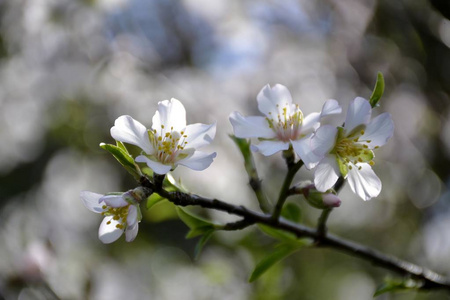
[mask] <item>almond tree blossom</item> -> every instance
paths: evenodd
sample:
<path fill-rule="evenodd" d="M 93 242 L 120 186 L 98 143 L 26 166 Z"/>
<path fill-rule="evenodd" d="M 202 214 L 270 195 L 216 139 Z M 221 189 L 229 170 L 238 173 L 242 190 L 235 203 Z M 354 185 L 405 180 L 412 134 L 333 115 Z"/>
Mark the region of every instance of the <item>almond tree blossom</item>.
<path fill-rule="evenodd" d="M 379 195 L 382 185 L 380 180 L 372 169 L 374 154 L 372 150 L 384 145 L 393 134 L 394 126 L 390 113 L 383 113 L 379 115 L 371 120 L 372 108 L 368 101 L 360 96 L 353 100 L 349 106 L 344 126 L 336 128 L 330 125 L 326 125 L 319 127 L 311 140 L 312 151 L 321 159 L 315 170 L 315 177 L 314 182 L 317 190 L 324 192 L 332 187 L 336 182 L 340 176 L 347 178 L 352 191 L 364 200 L 368 200 Z"/>
<path fill-rule="evenodd" d="M 101 241 L 106 244 L 114 242 L 125 232 L 125 237 L 127 242 L 133 241 L 137 235 L 138 231 L 138 224 L 142 217 L 139 206 L 138 196 L 135 191 L 131 191 L 121 194 L 104 195 L 86 191 L 81 191 L 80 196 L 86 208 L 96 213 L 99 213 L 105 217 L 100 225 L 98 234 Z"/>
<path fill-rule="evenodd" d="M 111 129 L 111 135 L 115 140 L 135 145 L 141 148 L 144 151 L 134 160 L 137 162 L 146 163 L 156 174 L 165 174 L 172 170 L 178 165 L 183 165 L 194 170 L 203 170 L 209 167 L 216 155 L 216 153 L 207 154 L 196 149 L 211 143 L 215 135 L 216 129 L 216 124 L 207 125 L 198 123 L 186 126 L 186 112 L 184 107 L 179 100 L 173 98 L 170 100 L 165 100 L 158 103 L 158 109 L 152 120 L 152 130 L 147 129 L 144 125 L 127 115 L 123 115 L 116 119 L 115 124 Z"/>
<path fill-rule="evenodd" d="M 229 118 L 234 130 L 235 136 L 241 138 L 257 138 L 261 139 L 258 145 L 252 145 L 253 150 L 261 153 L 266 156 L 272 155 L 280 151 L 288 150 L 291 144 L 294 150 L 297 154 L 304 162 L 307 168 L 312 168 L 318 159 L 310 149 L 310 138 L 314 130 L 320 125 L 320 121 L 324 116 L 341 113 L 341 108 L 336 100 L 329 100 L 325 102 L 321 112 L 312 113 L 304 117 L 302 112 L 297 104 L 293 104 L 291 95 L 289 91 L 284 85 L 277 84 L 272 87 L 269 85 L 264 86 L 257 96 L 258 108 L 265 116 L 251 116 L 245 117 L 238 112 L 232 112 Z"/>

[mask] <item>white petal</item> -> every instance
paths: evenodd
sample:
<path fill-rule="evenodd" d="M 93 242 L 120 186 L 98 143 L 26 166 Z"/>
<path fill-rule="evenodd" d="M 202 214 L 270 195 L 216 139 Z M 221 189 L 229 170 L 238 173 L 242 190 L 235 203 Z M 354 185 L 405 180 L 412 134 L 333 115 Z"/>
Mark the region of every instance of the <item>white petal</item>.
<path fill-rule="evenodd" d="M 272 87 L 269 85 L 264 86 L 258 94 L 257 97 L 258 107 L 261 112 L 267 116 L 275 119 L 277 115 L 282 114 L 282 107 L 288 107 L 288 109 L 291 109 L 292 99 L 291 95 L 288 89 L 284 86 L 280 84 L 277 84 Z"/>
<path fill-rule="evenodd" d="M 158 102 L 158 109 L 152 119 L 152 129 L 156 130 L 159 134 L 161 132 L 162 126 L 164 126 L 163 135 L 167 132 L 170 132 L 172 129 L 179 132 L 183 130 L 186 126 L 186 113 L 185 109 L 183 105 L 179 100 L 173 98 L 170 100 L 166 100 Z"/>
<path fill-rule="evenodd" d="M 213 141 L 216 133 L 216 123 L 208 125 L 198 123 L 196 124 L 187 125 L 185 129 L 184 135 L 187 135 L 186 139 L 187 143 L 186 148 L 194 148 L 196 149 L 209 144 Z"/>
<path fill-rule="evenodd" d="M 106 205 L 110 206 L 115 208 L 122 207 L 129 205 L 129 203 L 124 199 L 122 195 L 104 195 L 100 200 L 100 201 L 104 201 Z"/>
<path fill-rule="evenodd" d="M 336 141 L 337 132 L 338 132 L 337 128 L 331 125 L 324 125 L 319 127 L 311 139 L 311 148 L 315 155 L 322 157 L 330 152 L 334 148 Z"/>
<path fill-rule="evenodd" d="M 371 120 L 367 126 L 364 134 L 358 140 L 363 141 L 369 140 L 372 141 L 368 144 L 371 149 L 377 146 L 383 146 L 388 140 L 388 139 L 392 137 L 394 130 L 394 126 L 393 121 L 389 113 L 383 113 Z"/>
<path fill-rule="evenodd" d="M 342 109 L 338 102 L 339 101 L 337 101 L 333 99 L 328 99 L 324 104 L 322 108 L 321 114 L 321 118 L 331 115 L 338 114 L 342 112 Z"/>
<path fill-rule="evenodd" d="M 293 148 L 296 153 L 304 163 L 305 167 L 308 169 L 314 168 L 319 162 L 323 157 L 324 156 L 319 156 L 314 153 L 311 148 L 311 135 L 307 137 L 299 140 L 291 141 Z"/>
<path fill-rule="evenodd" d="M 136 205 L 130 205 L 128 209 L 127 222 L 128 227 L 132 226 L 138 222 L 137 218 L 138 216 L 138 209 Z"/>
<path fill-rule="evenodd" d="M 127 242 L 131 242 L 136 238 L 138 231 L 138 223 L 135 223 L 133 226 L 129 227 L 127 227 L 125 234 L 125 238 Z"/>
<path fill-rule="evenodd" d="M 306 116 L 303 121 L 301 130 L 303 134 L 308 134 L 310 133 L 320 125 L 320 113 L 316 112 L 315 112 Z"/>
<path fill-rule="evenodd" d="M 141 156 L 136 157 L 135 161 L 138 162 L 142 163 L 146 163 L 148 167 L 152 169 L 155 173 L 160 174 L 165 174 L 169 172 L 172 168 L 172 166 L 170 165 L 165 165 L 159 162 L 152 160 L 147 157 L 143 155 L 139 155 Z"/>
<path fill-rule="evenodd" d="M 110 131 L 111 135 L 115 140 L 135 145 L 143 149 L 146 153 L 150 154 L 153 153 L 153 148 L 151 144 L 149 139 L 148 134 L 146 127 L 139 122 L 135 120 L 131 117 L 127 115 L 123 115 L 115 120 L 115 124 Z"/>
<path fill-rule="evenodd" d="M 274 154 L 280 151 L 287 150 L 289 149 L 290 142 L 274 141 L 263 141 L 256 145 L 251 145 L 251 149 L 254 151 L 259 152 L 265 156 L 269 156 Z"/>
<path fill-rule="evenodd" d="M 193 155 L 187 158 L 181 160 L 176 163 L 182 165 L 183 165 L 191 169 L 198 171 L 204 170 L 210 166 L 217 154 L 215 152 L 210 154 L 205 153 L 200 151 L 195 151 Z"/>
<path fill-rule="evenodd" d="M 259 116 L 250 116 L 246 117 L 242 116 L 239 112 L 232 112 L 229 117 L 229 119 L 233 127 L 234 133 L 236 137 L 241 138 L 250 138 L 254 137 L 265 138 L 274 138 L 276 135 L 275 131 L 269 127 L 269 124 L 265 117 Z"/>
<path fill-rule="evenodd" d="M 100 213 L 104 211 L 105 210 L 101 207 L 105 204 L 103 203 L 99 203 L 99 199 L 100 199 L 104 196 L 101 194 L 95 193 L 88 191 L 83 191 L 80 193 L 80 197 L 85 207 L 91 211 L 96 213 Z"/>
<path fill-rule="evenodd" d="M 108 244 L 113 242 L 117 240 L 122 235 L 123 231 L 123 229 L 117 228 L 116 225 L 120 224 L 119 222 L 113 219 L 113 216 L 108 216 L 103 219 L 103 220 L 99 228 L 99 233 L 98 231 L 99 238 L 103 243 Z M 109 224 L 106 223 L 110 221 L 111 223 Z"/>
<path fill-rule="evenodd" d="M 315 186 L 318 191 L 324 192 L 333 187 L 340 175 L 339 168 L 337 164 L 336 159 L 334 155 L 328 155 L 323 159 L 315 169 L 314 177 L 314 182 Z"/>
<path fill-rule="evenodd" d="M 349 185 L 353 192 L 366 201 L 374 197 L 378 196 L 381 190 L 382 185 L 380 180 L 372 169 L 370 165 L 366 163 L 362 163 L 355 167 L 349 169 L 348 178 Z M 357 169 L 360 165 L 361 170 Z"/>
<path fill-rule="evenodd" d="M 371 113 L 372 109 L 370 103 L 365 99 L 360 97 L 356 97 L 350 104 L 348 109 L 344 127 L 345 131 L 347 135 L 351 133 L 354 129 L 360 125 L 366 125 L 370 121 Z"/>

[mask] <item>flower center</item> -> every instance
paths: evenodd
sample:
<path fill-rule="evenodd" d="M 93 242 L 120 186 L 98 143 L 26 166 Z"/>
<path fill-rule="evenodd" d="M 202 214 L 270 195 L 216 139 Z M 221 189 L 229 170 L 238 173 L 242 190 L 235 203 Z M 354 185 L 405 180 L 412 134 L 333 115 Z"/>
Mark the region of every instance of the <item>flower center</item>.
<path fill-rule="evenodd" d="M 129 210 L 129 205 L 127 205 L 122 207 L 118 207 L 116 208 L 105 205 L 101 206 L 104 210 L 101 214 L 104 216 L 113 216 L 113 220 L 120 222 L 118 223 L 120 224 L 116 224 L 116 228 L 123 229 L 126 227 L 126 222 Z M 111 225 L 111 221 L 107 221 L 107 225 Z"/>
<path fill-rule="evenodd" d="M 281 113 L 280 112 L 274 117 L 270 111 L 269 114 L 266 118 L 269 124 L 269 127 L 273 129 L 276 133 L 278 139 L 284 142 L 287 142 L 291 140 L 295 140 L 299 138 L 301 131 L 301 127 L 303 120 L 303 114 L 298 105 L 296 105 L 294 112 L 290 113 L 289 103 L 285 103 L 287 104 L 282 108 Z M 279 107 L 279 105 L 276 106 Z"/>
<path fill-rule="evenodd" d="M 186 140 L 187 136 L 184 131 L 178 132 L 173 130 L 172 126 L 169 132 L 164 132 L 164 125 L 161 125 L 161 132 L 158 134 L 157 130 L 151 131 L 153 138 L 151 138 L 153 145 L 157 152 L 155 155 L 157 160 L 164 164 L 170 164 L 174 162 L 179 154 L 184 149 L 188 142 Z"/>
<path fill-rule="evenodd" d="M 360 136 L 364 134 L 364 129 L 347 137 L 338 137 L 334 150 L 338 157 L 342 160 L 343 163 L 347 164 L 349 169 L 352 169 L 352 164 L 355 165 L 358 163 L 368 163 L 372 166 L 374 164 L 373 159 L 374 155 L 371 149 L 370 151 L 368 144 L 372 141 L 368 140 L 360 140 Z M 362 167 L 357 167 L 360 169 Z"/>

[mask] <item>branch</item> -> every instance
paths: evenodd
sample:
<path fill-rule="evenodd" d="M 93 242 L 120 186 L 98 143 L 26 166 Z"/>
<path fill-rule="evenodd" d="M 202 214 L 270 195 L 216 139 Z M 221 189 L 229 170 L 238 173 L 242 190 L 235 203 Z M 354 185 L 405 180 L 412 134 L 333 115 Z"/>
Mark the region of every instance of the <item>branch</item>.
<path fill-rule="evenodd" d="M 140 182 L 142 186 L 154 191 L 176 205 L 183 206 L 195 206 L 222 211 L 234 215 L 241 216 L 243 220 L 225 226 L 228 230 L 241 229 L 256 223 L 263 224 L 295 234 L 299 238 L 309 237 L 315 240 L 320 240 L 319 246 L 335 249 L 356 257 L 361 258 L 381 267 L 392 271 L 404 276 L 411 276 L 412 279 L 419 280 L 423 282 L 421 289 L 444 289 L 450 291 L 450 280 L 439 274 L 417 265 L 404 261 L 392 256 L 387 255 L 369 247 L 358 244 L 326 233 L 322 236 L 321 232 L 303 225 L 291 222 L 283 218 L 274 219 L 271 214 L 266 214 L 250 210 L 243 206 L 239 206 L 227 203 L 220 200 L 207 198 L 196 195 L 179 192 L 169 192 L 163 189 L 158 188 L 145 177 L 142 177 Z"/>

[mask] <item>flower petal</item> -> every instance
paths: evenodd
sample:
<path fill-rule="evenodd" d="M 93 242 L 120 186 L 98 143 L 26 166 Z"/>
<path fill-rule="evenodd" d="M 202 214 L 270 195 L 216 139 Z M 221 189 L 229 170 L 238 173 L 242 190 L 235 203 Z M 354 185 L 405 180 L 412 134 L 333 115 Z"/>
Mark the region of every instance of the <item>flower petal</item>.
<path fill-rule="evenodd" d="M 180 132 L 186 127 L 186 113 L 185 109 L 183 105 L 178 99 L 173 98 L 170 100 L 166 100 L 158 102 L 158 109 L 152 119 L 152 129 L 156 130 L 159 134 L 162 130 L 162 135 L 172 130 Z M 161 127 L 164 126 L 164 128 Z"/>
<path fill-rule="evenodd" d="M 104 196 L 101 194 L 95 193 L 88 191 L 83 191 L 80 193 L 80 197 L 85 207 L 91 211 L 96 213 L 100 213 L 104 211 L 105 210 L 101 207 L 105 204 L 103 203 L 99 203 L 99 199 L 100 199 Z"/>
<path fill-rule="evenodd" d="M 366 141 L 370 140 L 370 143 L 367 143 L 370 149 L 372 149 L 377 146 L 382 146 L 392 137 L 394 130 L 394 126 L 392 118 L 389 113 L 383 113 L 371 120 L 367 126 L 363 135 L 358 139 L 361 141 Z"/>
<path fill-rule="evenodd" d="M 116 227 L 116 225 L 120 224 L 119 222 L 113 219 L 113 216 L 108 216 L 103 219 L 103 220 L 99 228 L 99 230 L 98 234 L 99 238 L 104 244 L 108 244 L 113 242 L 117 240 L 122 234 L 124 230 Z M 108 224 L 106 223 L 111 222 Z"/>
<path fill-rule="evenodd" d="M 138 209 L 136 205 L 130 205 L 128 209 L 127 222 L 128 227 L 135 225 L 138 221 L 137 219 L 138 217 Z"/>
<path fill-rule="evenodd" d="M 339 177 L 340 172 L 334 155 L 327 155 L 319 164 L 315 169 L 314 178 L 314 183 L 317 190 L 321 192 L 324 192 L 333 187 Z"/>
<path fill-rule="evenodd" d="M 141 155 L 137 157 L 136 157 L 135 161 L 138 162 L 142 163 L 146 163 L 148 167 L 152 169 L 155 173 L 160 174 L 165 174 L 169 172 L 172 168 L 172 166 L 170 165 L 165 165 L 161 163 L 150 159 L 147 156 Z"/>
<path fill-rule="evenodd" d="M 311 139 L 311 148 L 316 156 L 322 157 L 328 153 L 334 148 L 336 141 L 337 132 L 338 132 L 337 128 L 331 125 L 324 125 L 319 127 Z"/>
<path fill-rule="evenodd" d="M 324 156 L 319 156 L 314 153 L 311 149 L 311 136 L 313 135 L 311 135 L 307 137 L 299 140 L 291 140 L 292 145 L 294 150 L 301 160 L 303 160 L 304 164 L 307 169 L 311 169 L 315 167 L 319 162 L 322 158 Z"/>
<path fill-rule="evenodd" d="M 370 120 L 372 109 L 370 103 L 365 99 L 360 97 L 356 97 L 350 104 L 348 109 L 344 127 L 346 135 L 348 135 L 357 127 L 361 125 L 366 125 Z"/>
<path fill-rule="evenodd" d="M 378 196 L 382 188 L 382 184 L 380 180 L 372 169 L 370 165 L 366 163 L 361 163 L 351 169 L 349 167 L 348 179 L 349 185 L 353 192 L 366 201 L 374 197 Z M 361 166 L 361 169 L 357 168 Z"/>
<path fill-rule="evenodd" d="M 342 112 L 342 108 L 337 101 L 333 99 L 328 99 L 324 104 L 322 108 L 321 114 L 321 118 L 325 117 L 330 115 L 339 114 Z"/>
<path fill-rule="evenodd" d="M 143 149 L 146 153 L 151 154 L 154 152 L 153 147 L 150 142 L 147 131 L 146 127 L 139 122 L 135 120 L 131 117 L 127 115 L 123 115 L 115 120 L 115 124 L 110 131 L 111 135 L 115 140 L 135 145 Z"/>
<path fill-rule="evenodd" d="M 251 149 L 254 151 L 259 152 L 265 156 L 269 156 L 274 154 L 280 151 L 287 150 L 289 149 L 290 142 L 274 141 L 263 141 L 256 145 L 251 145 Z"/>
<path fill-rule="evenodd" d="M 213 141 L 216 133 L 216 123 L 208 125 L 199 123 L 195 124 L 187 125 L 183 134 L 186 135 L 186 142 L 187 140 L 186 148 L 194 148 L 196 149 L 209 144 Z"/>
<path fill-rule="evenodd" d="M 269 124 L 265 117 L 259 116 L 250 116 L 246 117 L 242 116 L 239 112 L 232 112 L 229 117 L 229 119 L 233 127 L 234 133 L 236 137 L 241 138 L 250 138 L 254 137 L 265 138 L 272 138 L 276 137 L 275 131 L 269 127 Z"/>
<path fill-rule="evenodd" d="M 261 112 L 270 118 L 275 118 L 279 115 L 282 115 L 283 111 L 282 112 L 283 107 L 287 107 L 289 110 L 291 109 L 292 99 L 291 95 L 288 89 L 284 86 L 280 84 L 277 84 L 272 87 L 269 85 L 264 86 L 258 94 L 257 97 L 258 107 Z M 287 112 L 290 114 L 290 111 Z"/>
<path fill-rule="evenodd" d="M 316 112 L 315 112 L 306 116 L 303 121 L 301 131 L 302 129 L 302 134 L 308 134 L 312 132 L 312 130 L 317 129 L 317 128 L 320 124 L 320 113 Z"/>
<path fill-rule="evenodd" d="M 100 200 L 100 201 L 104 201 L 107 206 L 114 207 L 114 208 L 123 207 L 129 205 L 129 203 L 124 199 L 122 195 L 104 195 Z"/>
<path fill-rule="evenodd" d="M 127 242 L 131 242 L 136 238 L 138 231 L 138 223 L 136 222 L 133 226 L 127 227 L 125 234 L 125 238 Z"/>
<path fill-rule="evenodd" d="M 179 164 L 185 166 L 194 170 L 199 171 L 203 170 L 209 167 L 213 161 L 217 154 L 215 152 L 210 154 L 205 153 L 200 151 L 195 151 L 193 155 L 187 158 L 178 161 L 177 164 Z"/>

